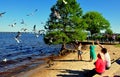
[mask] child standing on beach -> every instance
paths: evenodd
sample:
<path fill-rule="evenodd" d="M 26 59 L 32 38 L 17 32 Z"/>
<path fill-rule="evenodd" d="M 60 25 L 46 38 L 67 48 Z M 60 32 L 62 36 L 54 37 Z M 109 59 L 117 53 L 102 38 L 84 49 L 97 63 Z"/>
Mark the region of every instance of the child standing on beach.
<path fill-rule="evenodd" d="M 109 69 L 111 65 L 111 59 L 109 54 L 106 48 L 103 47 L 99 42 L 100 41 L 97 41 L 98 45 L 102 48 L 101 51 L 104 55 L 104 56 L 106 63 L 106 69 Z"/>
<path fill-rule="evenodd" d="M 82 60 L 82 55 L 81 57 L 82 53 L 82 49 L 81 51 L 82 47 L 82 45 L 83 44 L 79 43 L 78 48 L 78 60 Z"/>
<path fill-rule="evenodd" d="M 92 45 L 90 45 L 90 62 L 94 60 L 96 60 L 96 53 L 95 48 L 96 48 L 94 44 L 94 40 L 92 43 Z"/>

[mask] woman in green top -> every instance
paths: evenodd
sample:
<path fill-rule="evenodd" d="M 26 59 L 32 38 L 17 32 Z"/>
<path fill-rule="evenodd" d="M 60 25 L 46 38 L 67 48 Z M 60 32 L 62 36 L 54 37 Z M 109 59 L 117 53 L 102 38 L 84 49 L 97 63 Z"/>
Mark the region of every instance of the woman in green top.
<path fill-rule="evenodd" d="M 93 40 L 92 45 L 90 45 L 90 61 L 95 60 L 96 60 L 96 50 L 95 52 L 96 45 L 95 47 L 94 42 Z"/>

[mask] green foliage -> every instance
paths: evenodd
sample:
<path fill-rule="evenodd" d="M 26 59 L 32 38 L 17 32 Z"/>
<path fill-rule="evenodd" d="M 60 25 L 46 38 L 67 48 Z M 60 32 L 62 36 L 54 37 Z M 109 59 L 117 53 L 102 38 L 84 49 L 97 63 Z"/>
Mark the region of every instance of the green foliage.
<path fill-rule="evenodd" d="M 120 44 L 116 44 L 115 47 L 119 47 L 120 49 Z"/>
<path fill-rule="evenodd" d="M 120 41 L 120 35 L 118 35 L 117 38 L 117 40 Z M 119 43 L 120 43 L 120 42 L 119 42 Z"/>
<path fill-rule="evenodd" d="M 75 1 L 77 0 L 65 0 L 67 3 L 66 5 L 63 1 L 63 0 L 58 0 L 56 4 L 52 6 L 51 11 L 50 17 L 47 22 L 45 26 L 45 28 L 47 32 L 44 39 L 47 44 L 59 44 L 68 43 L 74 40 L 84 40 L 86 37 L 86 33 L 83 31 L 86 29 L 87 25 L 83 19 L 82 18 L 82 9 L 81 9 L 79 4 Z M 57 12 L 60 16 L 59 18 L 55 16 L 55 12 Z"/>
<path fill-rule="evenodd" d="M 100 30 L 102 30 L 106 29 L 110 27 L 110 22 L 109 24 L 108 20 L 105 19 L 100 13 L 96 12 L 92 11 L 94 12 L 88 12 L 84 15 L 83 15 L 82 19 L 83 18 L 87 24 L 87 31 L 90 31 L 92 33 L 90 34 L 100 33 Z"/>
<path fill-rule="evenodd" d="M 108 34 L 112 35 L 113 33 L 113 31 L 112 30 L 108 28 L 109 29 L 106 29 L 105 33 Z"/>

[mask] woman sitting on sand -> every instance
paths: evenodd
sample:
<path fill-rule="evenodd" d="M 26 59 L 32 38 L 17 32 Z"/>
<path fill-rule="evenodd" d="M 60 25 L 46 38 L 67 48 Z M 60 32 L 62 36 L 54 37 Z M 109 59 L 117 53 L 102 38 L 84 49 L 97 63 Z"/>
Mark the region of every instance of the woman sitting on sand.
<path fill-rule="evenodd" d="M 94 42 L 93 40 L 92 45 L 90 45 L 90 61 L 96 60 L 96 54 Z"/>
<path fill-rule="evenodd" d="M 109 69 L 111 65 L 111 59 L 109 53 L 108 54 L 107 49 L 102 46 L 99 42 L 100 41 L 97 41 L 98 45 L 102 48 L 101 51 L 104 55 L 104 56 L 106 63 L 106 69 Z"/>
<path fill-rule="evenodd" d="M 87 76 L 88 77 L 92 77 L 96 74 L 100 74 L 100 75 L 105 72 L 105 65 L 106 63 L 105 62 L 103 53 L 98 53 L 97 58 L 98 58 L 95 63 L 95 69 L 94 69 L 90 71 L 86 74 Z"/>

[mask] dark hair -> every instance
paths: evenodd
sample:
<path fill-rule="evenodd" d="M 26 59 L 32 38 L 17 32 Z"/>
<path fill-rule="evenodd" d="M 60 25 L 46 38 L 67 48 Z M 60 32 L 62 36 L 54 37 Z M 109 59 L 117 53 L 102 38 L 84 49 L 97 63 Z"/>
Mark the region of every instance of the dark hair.
<path fill-rule="evenodd" d="M 107 49 L 106 48 L 102 48 L 101 51 L 101 52 L 105 54 L 106 52 L 107 54 Z"/>

